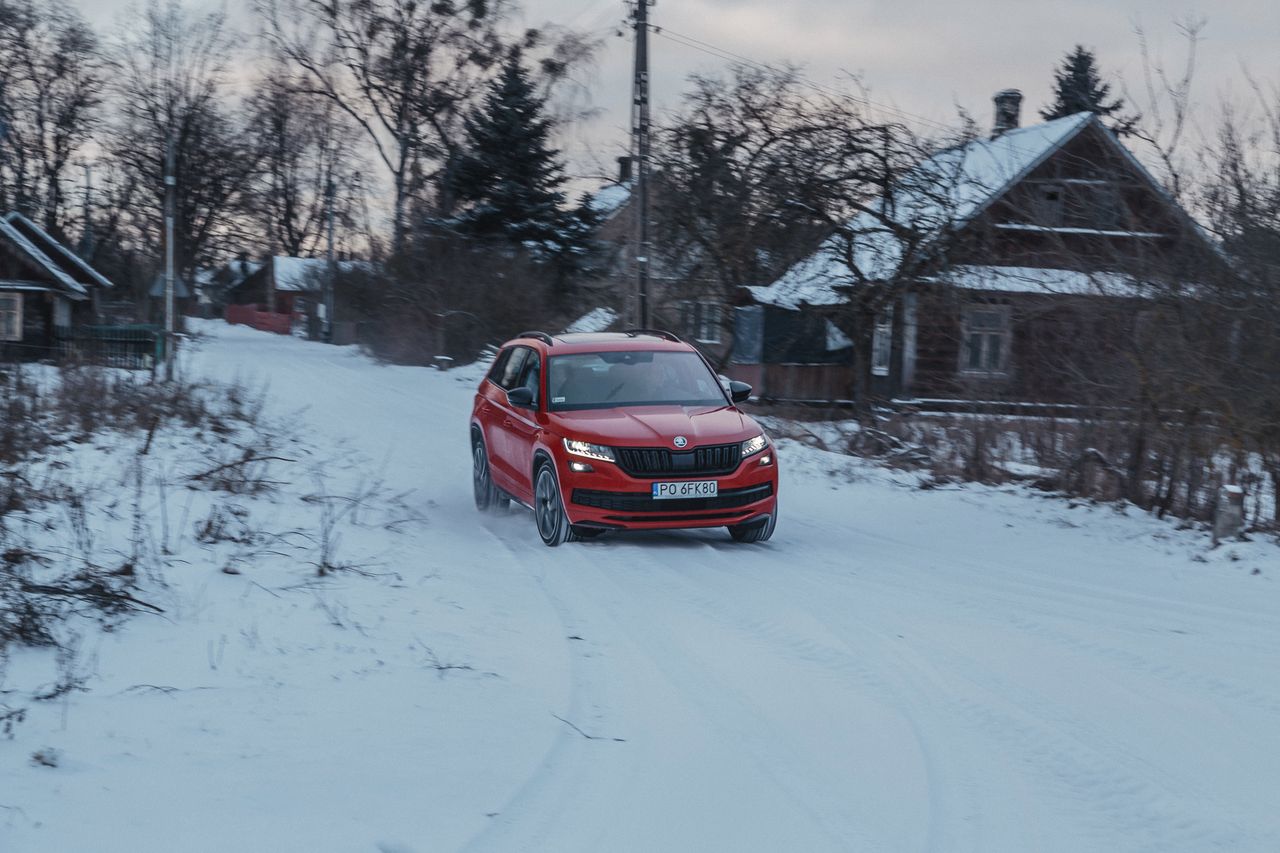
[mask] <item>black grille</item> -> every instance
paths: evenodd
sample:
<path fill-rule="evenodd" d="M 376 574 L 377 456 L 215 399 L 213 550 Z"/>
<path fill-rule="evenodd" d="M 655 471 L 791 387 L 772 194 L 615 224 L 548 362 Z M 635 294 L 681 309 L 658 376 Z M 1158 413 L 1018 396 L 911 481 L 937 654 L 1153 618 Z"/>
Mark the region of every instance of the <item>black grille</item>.
<path fill-rule="evenodd" d="M 772 483 L 765 483 L 760 485 L 739 489 L 723 490 L 714 498 L 665 499 L 656 501 L 649 493 L 623 492 L 614 492 L 580 489 L 573 489 L 571 500 L 574 504 L 606 510 L 621 512 L 650 512 L 667 513 L 706 510 L 729 509 L 744 506 L 772 496 Z"/>
<path fill-rule="evenodd" d="M 741 444 L 735 443 L 700 447 L 685 451 L 675 451 L 664 448 L 620 448 L 616 450 L 618 464 L 624 472 L 635 477 L 649 477 L 703 475 L 721 475 L 733 472 L 740 462 Z"/>

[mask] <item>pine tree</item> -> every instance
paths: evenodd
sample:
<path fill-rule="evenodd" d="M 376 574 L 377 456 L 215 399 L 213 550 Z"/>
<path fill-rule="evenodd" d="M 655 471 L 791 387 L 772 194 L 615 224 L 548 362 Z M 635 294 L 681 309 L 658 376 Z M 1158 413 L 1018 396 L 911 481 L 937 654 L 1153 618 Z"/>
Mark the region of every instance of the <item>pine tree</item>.
<path fill-rule="evenodd" d="M 574 267 L 574 258 L 584 253 L 590 223 L 582 221 L 581 210 L 566 210 L 565 178 L 558 152 L 550 145 L 551 121 L 545 114 L 545 105 L 518 54 L 513 52 L 488 90 L 482 104 L 466 119 L 464 151 L 453 166 L 449 187 L 461 211 L 452 222 L 454 229 L 467 236 L 520 246 L 532 252 L 534 257 Z"/>
<path fill-rule="evenodd" d="M 1131 129 L 1137 119 L 1120 115 L 1125 103 L 1119 98 L 1109 101 L 1111 86 L 1101 81 L 1094 53 L 1080 44 L 1066 55 L 1061 65 L 1055 72 L 1054 103 L 1040 112 L 1046 121 L 1085 111 L 1092 112 L 1101 117 L 1112 119 L 1112 128 L 1121 134 Z"/>

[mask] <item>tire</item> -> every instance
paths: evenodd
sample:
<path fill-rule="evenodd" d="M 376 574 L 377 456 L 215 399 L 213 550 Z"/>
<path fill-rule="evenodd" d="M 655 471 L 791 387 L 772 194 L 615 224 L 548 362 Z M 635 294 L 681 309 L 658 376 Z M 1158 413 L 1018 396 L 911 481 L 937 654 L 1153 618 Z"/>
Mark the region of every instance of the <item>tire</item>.
<path fill-rule="evenodd" d="M 483 439 L 477 430 L 472 433 L 473 482 L 473 494 L 476 508 L 483 512 L 495 512 L 503 510 L 508 506 L 509 500 L 493 483 L 486 450 Z"/>
<path fill-rule="evenodd" d="M 535 523 L 542 541 L 548 546 L 554 547 L 568 541 L 575 541 L 579 538 L 567 518 L 557 478 L 551 463 L 544 461 L 539 468 L 535 479 L 534 500 L 534 513 Z"/>
<path fill-rule="evenodd" d="M 733 540 L 740 543 L 755 543 L 767 541 L 773 534 L 776 524 L 778 512 L 775 504 L 774 512 L 765 520 L 749 524 L 729 526 L 728 530 Z"/>

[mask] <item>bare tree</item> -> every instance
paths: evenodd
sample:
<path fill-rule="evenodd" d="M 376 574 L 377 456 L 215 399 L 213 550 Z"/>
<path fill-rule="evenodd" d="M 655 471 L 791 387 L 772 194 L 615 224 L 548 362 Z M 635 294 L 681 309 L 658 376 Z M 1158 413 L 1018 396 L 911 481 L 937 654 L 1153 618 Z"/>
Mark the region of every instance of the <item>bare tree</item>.
<path fill-rule="evenodd" d="M 473 95 L 484 71 L 501 56 L 501 42 L 497 27 L 505 6 L 500 2 L 419 2 L 415 0 L 259 0 L 259 9 L 268 23 L 268 35 L 277 50 L 299 69 L 306 93 L 330 100 L 358 126 L 392 180 L 392 251 L 403 249 L 411 200 L 434 176 L 448 159 L 461 108 Z"/>
<path fill-rule="evenodd" d="M 925 251 L 950 224 L 956 164 L 945 160 L 930 170 L 915 169 L 933 148 L 900 124 L 881 122 L 868 116 L 857 99 L 808 87 L 795 70 L 734 66 L 728 80 L 696 76 L 682 112 L 660 133 L 658 208 L 664 234 L 665 265 L 689 296 L 708 288 L 726 302 L 736 302 L 740 286 L 774 283 L 797 306 L 807 303 L 820 310 L 854 342 L 855 398 L 866 405 L 871 373 L 869 354 L 876 320 L 898 298 L 933 257 Z"/>
<path fill-rule="evenodd" d="M 309 95 L 283 67 L 276 66 L 259 81 L 249 102 L 249 134 L 261 158 L 261 172 L 252 196 L 252 218 L 259 223 L 263 242 L 271 252 L 281 251 L 294 257 L 314 254 L 324 242 L 329 207 L 332 203 L 336 230 L 343 234 L 355 227 L 354 220 L 361 192 L 359 138 L 346 115 L 330 100 Z"/>
<path fill-rule="evenodd" d="M 671 297 L 711 296 L 731 303 L 740 286 L 767 283 L 814 247 L 829 230 L 825 214 L 832 198 L 831 173 L 822 167 L 837 152 L 844 130 L 832 123 L 848 116 L 820 115 L 805 97 L 794 69 L 766 70 L 736 64 L 727 79 L 705 75 L 694 75 L 682 109 L 659 129 L 654 153 L 658 176 L 655 207 L 663 272 L 681 280 L 682 285 Z"/>
<path fill-rule="evenodd" d="M 1217 390 L 1224 423 L 1235 432 L 1237 446 L 1256 451 L 1271 478 L 1273 494 L 1280 496 L 1280 253 L 1280 116 L 1280 85 L 1266 85 L 1250 79 L 1254 102 L 1248 110 L 1225 109 L 1214 141 L 1204 151 L 1205 178 L 1200 199 L 1205 215 L 1231 262 L 1232 279 L 1214 288 L 1213 299 L 1228 309 L 1233 320 L 1230 335 L 1217 350 L 1217 381 L 1209 387 Z M 1280 527 L 1280 500 L 1276 500 L 1274 522 Z"/>
<path fill-rule="evenodd" d="M 0 139 L 0 189 L 5 195 L 4 202 L 35 218 L 53 233 L 62 234 L 72 217 L 66 197 L 67 169 L 96 128 L 104 84 L 104 67 L 95 34 L 75 10 L 64 1 L 6 0 L 0 3 L 0 117 L 5 131 Z"/>
<path fill-rule="evenodd" d="M 121 212 L 124 227 L 154 256 L 160 254 L 165 152 L 171 143 L 175 151 L 177 192 L 176 251 L 180 271 L 189 271 L 229 244 L 240 242 L 239 218 L 258 163 L 257 153 L 247 140 L 241 121 L 229 98 L 226 79 L 236 40 L 220 12 L 199 15 L 191 13 L 177 0 L 155 0 L 123 22 L 113 50 L 114 96 L 118 116 L 106 145 L 119 181 L 142 188 L 132 207 Z M 120 194 L 124 189 L 117 187 L 107 191 Z"/>
<path fill-rule="evenodd" d="M 1187 141 L 1192 108 L 1191 93 L 1197 70 L 1198 48 L 1206 22 L 1203 18 L 1187 17 L 1174 22 L 1184 44 L 1181 68 L 1175 75 L 1171 73 L 1162 57 L 1152 52 L 1146 32 L 1141 26 L 1135 27 L 1142 68 L 1142 96 L 1137 98 L 1126 92 L 1129 102 L 1139 104 L 1143 112 L 1141 119 L 1126 124 L 1126 131 L 1137 141 L 1144 143 L 1161 166 L 1161 177 L 1167 189 L 1176 200 L 1183 202 L 1184 180 L 1190 171 L 1181 158 Z"/>

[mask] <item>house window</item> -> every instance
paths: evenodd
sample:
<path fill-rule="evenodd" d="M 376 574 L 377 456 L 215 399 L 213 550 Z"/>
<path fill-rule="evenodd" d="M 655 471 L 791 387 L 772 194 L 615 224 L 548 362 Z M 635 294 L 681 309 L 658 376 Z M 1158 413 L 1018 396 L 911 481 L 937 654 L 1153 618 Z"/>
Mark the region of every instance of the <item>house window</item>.
<path fill-rule="evenodd" d="M 21 294 L 6 294 L 0 293 L 0 341 L 21 341 L 23 336 L 23 302 Z"/>
<path fill-rule="evenodd" d="M 1044 184 L 1036 187 L 1034 201 L 1035 208 L 1034 215 L 1036 224 L 1051 227 L 1061 226 L 1063 222 L 1064 200 L 1064 191 L 1062 186 L 1057 184 Z"/>
<path fill-rule="evenodd" d="M 892 347 L 893 313 L 891 308 L 888 312 L 877 316 L 873 331 L 871 373 L 876 376 L 888 376 L 890 371 Z"/>
<path fill-rule="evenodd" d="M 1011 337 L 1009 306 L 996 305 L 974 305 L 966 307 L 963 315 L 961 369 L 962 373 L 990 375 L 1004 374 L 1008 371 Z"/>
<path fill-rule="evenodd" d="M 713 302 L 692 300 L 683 302 L 685 331 L 687 335 L 697 342 L 715 344 L 721 343 L 722 305 Z"/>

